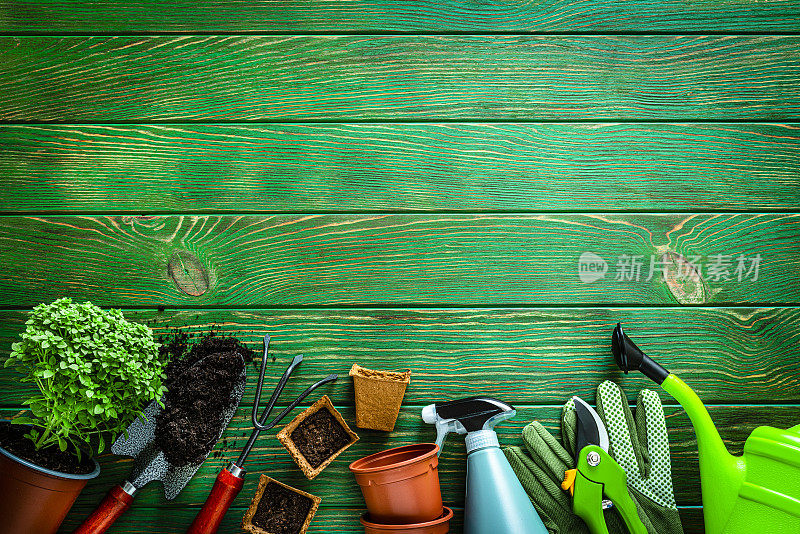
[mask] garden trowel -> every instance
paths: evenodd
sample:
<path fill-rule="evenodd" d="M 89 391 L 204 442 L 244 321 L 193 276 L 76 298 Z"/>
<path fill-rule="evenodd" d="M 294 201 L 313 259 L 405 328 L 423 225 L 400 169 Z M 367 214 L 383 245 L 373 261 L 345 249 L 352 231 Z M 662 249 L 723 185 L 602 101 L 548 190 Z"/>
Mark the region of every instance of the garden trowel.
<path fill-rule="evenodd" d="M 149 482 L 156 480 L 163 482 L 165 499 L 172 500 L 177 496 L 202 465 L 204 460 L 184 466 L 175 466 L 166 459 L 164 453 L 156 443 L 155 434 L 157 417 L 162 408 L 157 401 L 153 401 L 145 410 L 142 417 L 138 418 L 128 427 L 127 431 L 116 440 L 110 449 L 114 454 L 134 457 L 133 468 L 127 480 L 111 489 L 95 511 L 75 530 L 73 534 L 102 534 L 129 508 L 137 491 Z M 236 410 L 244 392 L 246 381 L 246 367 L 243 361 L 242 370 L 231 396 L 235 399 L 222 415 L 218 439 L 227 427 Z"/>

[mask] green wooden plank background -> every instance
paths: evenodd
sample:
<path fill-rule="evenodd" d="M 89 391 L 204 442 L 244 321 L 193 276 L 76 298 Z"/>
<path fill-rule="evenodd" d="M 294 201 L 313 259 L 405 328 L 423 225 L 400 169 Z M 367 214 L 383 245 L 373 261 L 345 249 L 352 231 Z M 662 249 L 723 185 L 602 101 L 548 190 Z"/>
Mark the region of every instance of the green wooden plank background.
<path fill-rule="evenodd" d="M 519 1 L 487 2 L 466 2 L 454 0 L 356 0 L 344 2 L 334 0 L 256 1 L 235 0 L 203 2 L 202 9 L 187 0 L 156 2 L 145 0 L 116 0 L 86 1 L 30 0 L 4 3 L 0 8 L 0 31 L 48 33 L 73 32 L 229 32 L 238 33 L 379 32 L 568 32 L 572 33 L 614 31 L 620 32 L 699 31 L 797 32 L 800 22 L 800 4 L 795 0 L 778 0 L 766 2 L 698 2 L 638 0 L 558 0 L 536 3 Z"/>
<path fill-rule="evenodd" d="M 501 428 L 503 443 L 519 443 L 519 430 L 533 418 L 556 430 L 560 403 L 575 392 L 591 400 L 599 380 L 615 379 L 630 395 L 651 384 L 641 377 L 620 375 L 609 356 L 609 332 L 618 320 L 652 353 L 698 389 L 734 453 L 754 426 L 797 424 L 800 405 L 800 227 L 800 136 L 800 5 L 797 0 L 712 2 L 593 0 L 533 2 L 334 1 L 190 2 L 0 0 L 0 361 L 22 327 L 27 307 L 65 295 L 121 308 L 162 335 L 179 326 L 195 333 L 213 328 L 235 334 L 256 348 L 263 333 L 273 334 L 270 384 L 295 353 L 308 356 L 286 396 L 323 374 L 339 372 L 343 377 L 327 391 L 348 420 L 353 421 L 352 385 L 345 375 L 353 361 L 380 368 L 412 368 L 414 375 L 394 434 L 360 431 L 362 440 L 313 482 L 306 481 L 272 434 L 263 436 L 250 458 L 247 483 L 220 532 L 234 534 L 261 471 L 324 497 L 312 531 L 357 533 L 363 505 L 346 463 L 386 447 L 433 438 L 418 412 L 427 402 L 488 393 L 518 405 L 519 416 Z M 227 433 L 198 475 L 175 501 L 165 502 L 157 484 L 144 489 L 135 506 L 111 533 L 184 532 L 218 471 L 245 441 L 250 391 Z M 671 436 L 676 492 L 687 534 L 703 533 L 695 440 L 685 413 L 663 394 Z M 761 255 L 759 279 L 681 282 L 674 271 L 647 281 L 650 255 Z M 580 282 L 577 258 L 586 250 L 601 255 L 613 270 L 620 254 L 644 256 L 641 280 Z M 103 475 L 88 485 L 61 530 L 69 533 L 129 467 L 130 461 L 103 455 Z M 461 532 L 464 452 L 460 440 L 452 439 L 441 463 L 444 499 L 457 509 L 451 532 Z M 0 370 L 0 412 L 15 415 L 29 389 L 11 370 Z"/>
<path fill-rule="evenodd" d="M 170 121 L 390 120 L 659 120 L 795 120 L 800 118 L 800 36 L 207 36 L 0 37 L 0 120 L 87 122 L 160 120 Z"/>
<path fill-rule="evenodd" d="M 56 209 L 80 213 L 106 211 L 110 208 L 131 212 L 231 212 L 427 210 L 492 211 L 558 210 L 563 211 L 795 210 L 800 203 L 800 134 L 795 124 L 420 124 L 140 125 L 0 125 L 0 166 L 3 170 L 5 194 L 0 199 L 0 212 L 45 212 Z"/>
<path fill-rule="evenodd" d="M 196 510 L 155 508 L 134 508 L 124 516 L 114 528 L 114 532 L 123 533 L 159 532 L 161 534 L 183 534 L 195 515 Z M 324 525 L 324 532 L 345 533 L 364 533 L 363 529 L 356 519 L 363 511 L 356 508 L 326 508 L 324 502 L 315 517 L 314 528 L 321 529 L 320 525 Z M 681 517 L 686 532 L 702 532 L 702 514 L 698 507 L 680 507 Z M 245 508 L 233 508 L 226 517 L 219 532 L 241 532 L 240 525 Z M 462 524 L 462 510 L 456 509 L 450 532 L 461 532 Z M 79 524 L 74 515 L 68 517 L 61 532 L 68 533 Z M 91 512 L 87 508 L 84 515 Z"/>
<path fill-rule="evenodd" d="M 623 321 L 627 330 L 662 364 L 687 379 L 706 402 L 729 404 L 743 401 L 742 388 L 746 388 L 748 403 L 800 403 L 800 369 L 797 364 L 796 338 L 800 335 L 800 309 L 794 308 L 701 308 L 462 309 L 290 310 L 124 310 L 127 318 L 148 324 L 160 336 L 179 328 L 186 332 L 203 333 L 215 328 L 237 336 L 260 354 L 263 333 L 272 335 L 271 354 L 277 361 L 268 363 L 269 376 L 281 375 L 287 362 L 297 354 L 304 354 L 303 375 L 320 378 L 330 373 L 346 373 L 354 362 L 384 368 L 412 368 L 413 384 L 404 397 L 407 404 L 425 404 L 434 399 L 451 399 L 484 393 L 509 396 L 518 404 L 555 404 L 564 402 L 566 391 L 591 398 L 599 381 L 620 378 L 610 355 L 610 334 L 616 321 Z M 0 357 L 5 356 L 17 333 L 24 328 L 25 313 L 20 311 L 0 311 Z M 0 391 L 6 392 L 0 405 L 18 405 L 32 389 L 17 382 L 17 377 L 8 371 L 0 375 Z M 353 397 L 349 379 L 342 379 L 329 394 L 337 405 L 352 405 Z M 632 374 L 624 379 L 632 390 L 652 386 L 648 379 Z M 305 386 L 302 380 L 289 382 L 284 398 L 299 395 Z M 254 384 L 259 370 L 257 361 L 248 371 Z M 242 402 L 251 403 L 253 391 L 248 391 Z M 507 377 L 522 377 L 514 382 Z"/>
<path fill-rule="evenodd" d="M 257 216 L 35 217 L 5 217 L 0 220 L 0 256 L 9 259 L 0 276 L 0 306 L 27 306 L 65 293 L 106 305 L 311 306 L 424 304 L 428 305 L 625 304 L 792 304 L 800 294 L 800 218 L 795 214 L 713 214 L 526 215 L 508 214 L 464 215 L 308 215 Z M 701 255 L 712 260 L 717 255 L 761 259 L 758 278 L 733 276 L 734 266 L 728 268 L 733 280 L 670 283 L 680 274 L 674 269 L 664 277 L 656 270 L 649 281 L 651 258 L 661 258 L 663 254 Z M 578 276 L 578 259 L 587 250 L 598 254 L 610 264 L 611 275 L 594 283 L 583 283 Z M 617 280 L 619 258 L 627 255 L 644 256 L 640 280 Z"/>

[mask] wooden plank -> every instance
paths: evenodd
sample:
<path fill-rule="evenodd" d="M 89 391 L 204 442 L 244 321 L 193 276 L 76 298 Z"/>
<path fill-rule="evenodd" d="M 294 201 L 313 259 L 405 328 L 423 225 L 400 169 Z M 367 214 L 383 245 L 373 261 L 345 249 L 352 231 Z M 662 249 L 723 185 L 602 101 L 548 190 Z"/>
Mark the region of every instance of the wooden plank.
<path fill-rule="evenodd" d="M 0 212 L 189 212 L 439 210 L 497 211 L 564 210 L 665 211 L 688 210 L 795 210 L 800 203 L 800 134 L 795 124 L 474 124 L 446 124 L 120 125 L 0 125 L 0 166 L 6 194 L 0 197 Z"/>
<path fill-rule="evenodd" d="M 362 496 L 347 466 L 358 458 L 388 448 L 411 443 L 430 442 L 435 439 L 435 430 L 421 421 L 420 414 L 422 406 L 405 406 L 392 434 L 356 429 L 361 441 L 345 452 L 320 475 L 312 481 L 307 480 L 286 451 L 274 436 L 277 430 L 261 436 L 246 462 L 247 475 L 242 493 L 235 505 L 246 506 L 248 495 L 252 495 L 258 483 L 258 475 L 265 473 L 288 484 L 322 497 L 326 506 L 356 508 L 363 506 Z M 251 430 L 250 409 L 241 408 L 215 450 L 177 498 L 166 502 L 159 484 L 148 485 L 136 495 L 139 506 L 164 506 L 172 508 L 202 505 L 219 470 L 237 457 Z M 668 404 L 665 409 L 670 437 L 674 485 L 677 502 L 682 505 L 700 505 L 700 486 L 696 439 L 687 417 L 681 408 Z M 732 453 L 741 454 L 744 441 L 755 427 L 765 425 L 787 428 L 798 423 L 798 406 L 710 405 L 709 409 Z M 463 437 L 449 436 L 439 460 L 439 473 L 444 501 L 459 507 L 463 506 L 466 458 Z M 498 428 L 500 442 L 505 445 L 521 445 L 521 429 L 532 420 L 541 421 L 558 437 L 561 406 L 541 406 L 533 407 L 516 405 L 518 416 Z M 102 471 L 100 477 L 89 484 L 77 502 L 78 506 L 92 507 L 104 496 L 110 486 L 124 479 L 130 472 L 132 460 L 104 454 L 100 459 Z M 349 424 L 355 419 L 352 407 L 338 407 Z"/>
<path fill-rule="evenodd" d="M 198 512 L 198 507 L 184 508 L 144 507 L 134 501 L 133 507 L 107 532 L 111 534 L 139 534 L 153 532 L 160 534 L 184 534 Z M 366 510 L 357 508 L 326 507 L 323 501 L 307 532 L 311 533 L 364 534 L 364 528 L 357 519 Z M 242 532 L 241 523 L 248 504 L 254 493 L 252 492 L 246 496 L 242 495 L 236 502 L 242 505 L 229 509 L 218 531 L 219 534 L 238 534 Z M 69 534 L 92 512 L 91 508 L 76 505 L 70 512 L 58 533 Z M 462 532 L 462 510 L 457 510 L 456 515 L 450 524 L 452 533 Z M 687 529 L 686 534 L 693 531 Z"/>
<path fill-rule="evenodd" d="M 154 532 L 161 534 L 183 534 L 198 510 L 194 508 L 184 509 L 142 507 L 134 505 L 108 533 L 112 534 Z M 359 508 L 327 508 L 323 502 L 307 532 L 360 534 L 365 532 L 357 519 L 364 510 Z M 680 507 L 682 524 L 685 534 L 700 534 L 704 533 L 701 507 Z M 230 509 L 219 530 L 219 534 L 232 534 L 240 532 L 240 524 L 246 508 L 239 507 Z M 65 534 L 71 533 L 92 510 L 88 508 L 74 507 L 59 532 Z M 456 508 L 454 518 L 450 524 L 452 534 L 462 531 L 463 510 Z"/>
<path fill-rule="evenodd" d="M 0 121 L 214 121 L 397 120 L 662 120 L 790 120 L 800 118 L 800 36 L 402 36 L 191 36 L 43 37 L 0 37 Z"/>
<path fill-rule="evenodd" d="M 689 4 L 676 0 L 657 2 L 650 0 L 582 0 L 575 2 L 556 0 L 546 3 L 510 2 L 476 2 L 417 0 L 413 2 L 365 0 L 348 1 L 318 0 L 312 3 L 302 0 L 255 2 L 236 0 L 204 2 L 202 11 L 187 0 L 160 3 L 114 0 L 67 2 L 63 0 L 28 0 L 0 5 L 0 31 L 45 33 L 190 32 L 275 33 L 348 32 L 516 32 L 681 32 L 796 32 L 800 24 L 800 4 L 795 0 L 783 0 L 753 3 L 729 2 L 706 2 Z"/>
<path fill-rule="evenodd" d="M 796 214 L 672 214 L 568 215 L 557 214 L 405 215 L 352 215 L 33 217 L 6 217 L 0 220 L 0 257 L 5 265 L 0 280 L 0 306 L 27 306 L 65 294 L 90 299 L 101 305 L 161 306 L 166 305 L 222 306 L 459 305 L 700 304 L 753 303 L 790 304 L 800 302 L 800 284 L 796 275 L 800 266 L 800 217 Z M 578 277 L 579 257 L 589 250 L 610 265 L 605 278 L 587 284 Z M 709 280 L 688 280 L 686 266 L 668 265 L 666 282 L 657 264 L 661 257 L 675 258 L 704 256 L 697 264 Z M 723 256 L 727 280 L 713 273 L 719 254 Z M 632 255 L 642 264 L 639 274 L 632 266 Z M 735 274 L 740 255 L 744 269 Z M 756 261 L 760 272 L 748 271 Z"/>
<path fill-rule="evenodd" d="M 694 308 L 591 308 L 587 309 L 381 310 L 200 310 L 173 311 L 125 310 L 126 317 L 150 325 L 159 336 L 180 326 L 190 333 L 214 329 L 238 337 L 260 354 L 264 332 L 272 335 L 271 354 L 275 361 L 268 361 L 267 384 L 273 384 L 293 356 L 304 353 L 306 359 L 297 378 L 289 383 L 283 398 L 296 397 L 310 382 L 330 373 L 340 373 L 340 381 L 324 390 L 338 405 L 352 405 L 353 393 L 347 373 L 354 362 L 380 369 L 412 368 L 413 376 L 405 397 L 405 404 L 419 404 L 471 395 L 489 394 L 521 404 L 562 404 L 572 393 L 593 399 L 596 385 L 604 379 L 621 380 L 631 391 L 653 385 L 639 374 L 622 375 L 614 366 L 609 349 L 612 326 L 620 320 L 637 342 L 667 368 L 688 380 L 705 402 L 800 403 L 800 368 L 796 340 L 800 334 L 800 309 Z M 20 384 L 16 376 L 0 366 L 0 405 L 19 405 L 32 390 L 29 384 Z M 7 355 L 10 346 L 24 326 L 24 312 L 0 312 L 0 361 Z M 249 369 L 250 384 L 256 384 L 259 361 Z M 244 397 L 243 405 L 252 403 L 252 390 Z"/>

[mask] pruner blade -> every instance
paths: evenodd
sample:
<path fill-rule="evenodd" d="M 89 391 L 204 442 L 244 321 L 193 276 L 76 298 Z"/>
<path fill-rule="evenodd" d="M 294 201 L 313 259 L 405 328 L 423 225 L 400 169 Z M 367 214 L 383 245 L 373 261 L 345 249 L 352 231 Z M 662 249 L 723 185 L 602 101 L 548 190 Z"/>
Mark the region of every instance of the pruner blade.
<path fill-rule="evenodd" d="M 605 425 L 596 410 L 578 396 L 574 396 L 572 399 L 574 403 L 577 417 L 576 456 L 586 445 L 594 445 L 598 446 L 608 453 L 609 449 L 609 436 Z"/>

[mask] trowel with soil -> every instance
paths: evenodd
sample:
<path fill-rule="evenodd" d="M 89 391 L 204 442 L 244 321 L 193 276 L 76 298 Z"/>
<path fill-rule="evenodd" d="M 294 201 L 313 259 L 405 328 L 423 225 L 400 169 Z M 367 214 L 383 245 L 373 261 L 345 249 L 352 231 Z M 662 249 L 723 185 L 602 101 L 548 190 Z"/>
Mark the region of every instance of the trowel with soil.
<path fill-rule="evenodd" d="M 163 482 L 165 499 L 174 499 L 199 469 L 235 414 L 246 385 L 245 348 L 235 339 L 209 337 L 193 347 L 186 357 L 171 361 L 167 368 L 167 393 L 162 399 L 164 408 L 157 402 L 151 403 L 144 412 L 144 418 L 137 419 L 128 428 L 126 434 L 119 437 L 110 450 L 115 454 L 134 457 L 133 469 L 127 480 L 111 489 L 98 507 L 74 534 L 102 534 L 129 508 L 137 491 L 149 482 L 156 480 Z"/>
<path fill-rule="evenodd" d="M 323 385 L 337 380 L 337 374 L 331 374 L 308 387 L 283 410 L 268 423 L 267 420 L 294 370 L 304 360 L 302 355 L 295 356 L 289 366 L 280 378 L 259 418 L 258 410 L 267 366 L 270 335 L 264 335 L 264 352 L 252 410 L 253 432 L 237 460 L 231 462 L 220 472 L 210 493 L 202 508 L 187 531 L 187 534 L 212 534 L 216 533 L 229 507 L 242 488 L 246 471 L 243 466 L 245 461 L 261 432 L 272 429 L 313 391 Z M 269 490 L 274 490 L 278 486 L 284 489 L 278 490 L 286 495 L 301 495 L 301 499 L 309 505 L 300 516 L 300 525 L 307 527 L 319 503 L 319 499 L 274 481 Z M 263 496 L 266 483 L 263 476 L 260 488 L 259 499 Z M 289 518 L 284 513 L 280 520 L 284 525 Z M 250 532 L 258 532 L 262 530 L 250 528 Z"/>

